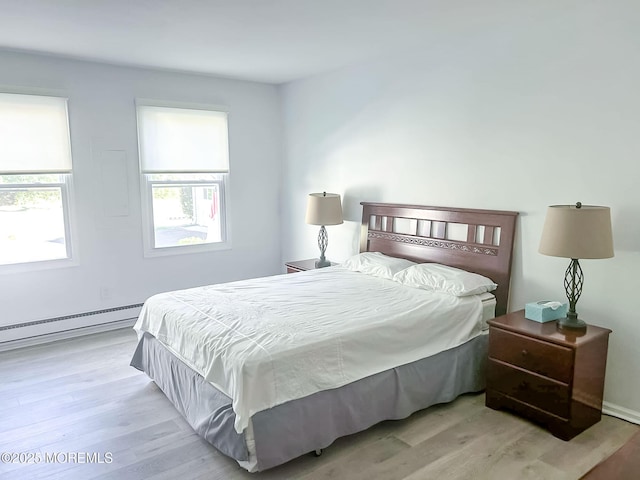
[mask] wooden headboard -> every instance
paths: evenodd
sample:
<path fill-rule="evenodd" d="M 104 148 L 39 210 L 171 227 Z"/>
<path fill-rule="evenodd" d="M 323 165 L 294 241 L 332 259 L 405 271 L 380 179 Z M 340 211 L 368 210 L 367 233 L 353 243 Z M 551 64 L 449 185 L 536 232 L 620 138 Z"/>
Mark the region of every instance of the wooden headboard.
<path fill-rule="evenodd" d="M 377 203 L 362 202 L 363 210 L 361 232 L 360 252 L 375 251 L 392 256 L 405 258 L 418 262 L 435 262 L 459 268 L 489 277 L 498 284 L 498 288 L 493 292 L 496 297 L 496 316 L 507 313 L 513 245 L 517 212 Z"/>

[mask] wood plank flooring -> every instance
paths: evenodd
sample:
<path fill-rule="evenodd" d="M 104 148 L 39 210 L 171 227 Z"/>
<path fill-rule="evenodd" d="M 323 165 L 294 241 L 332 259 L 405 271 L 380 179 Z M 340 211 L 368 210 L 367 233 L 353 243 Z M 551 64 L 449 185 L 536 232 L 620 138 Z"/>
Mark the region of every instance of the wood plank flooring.
<path fill-rule="evenodd" d="M 637 480 L 640 476 L 640 432 L 638 432 L 616 452 L 608 458 L 588 472 L 581 480 Z"/>
<path fill-rule="evenodd" d="M 413 415 L 406 420 L 384 422 L 367 431 L 338 440 L 318 458 L 308 455 L 263 473 L 249 474 L 197 436 L 160 391 L 146 376 L 128 365 L 137 340 L 131 328 L 0 353 L 0 452 L 31 453 L 33 459 L 56 453 L 58 462 L 33 464 L 0 463 L 0 479 L 118 479 L 188 480 L 195 479 L 232 480 L 240 479 L 271 480 L 299 479 L 306 480 L 337 479 L 345 480 L 500 479 L 577 479 L 624 444 L 640 427 L 605 415 L 602 421 L 569 442 L 559 440 L 537 426 L 508 413 L 494 411 L 484 407 L 484 394 L 465 395 L 450 404 L 436 406 Z M 99 454 L 104 463 L 81 463 L 70 457 L 75 452 Z M 105 456 L 111 454 L 111 463 Z"/>

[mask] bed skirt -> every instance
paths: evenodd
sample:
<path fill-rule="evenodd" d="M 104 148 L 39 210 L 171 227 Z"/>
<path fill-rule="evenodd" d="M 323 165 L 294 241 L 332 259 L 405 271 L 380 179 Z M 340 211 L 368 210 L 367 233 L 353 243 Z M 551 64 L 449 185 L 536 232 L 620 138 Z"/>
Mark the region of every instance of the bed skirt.
<path fill-rule="evenodd" d="M 436 404 L 451 401 L 461 394 L 483 390 L 485 385 L 485 371 L 489 336 L 484 333 L 461 345 L 433 356 L 367 377 L 339 388 L 320 392 L 270 408 L 252 416 L 250 427 L 241 434 L 234 430 L 235 417 L 231 399 L 178 359 L 152 335 L 145 333 L 141 338 L 130 364 L 147 374 L 159 387 L 197 433 L 221 452 L 233 458 L 249 471 L 259 471 L 274 467 L 306 453 L 327 447 L 340 437 L 364 430 L 381 421 L 406 418 L 414 412 Z"/>

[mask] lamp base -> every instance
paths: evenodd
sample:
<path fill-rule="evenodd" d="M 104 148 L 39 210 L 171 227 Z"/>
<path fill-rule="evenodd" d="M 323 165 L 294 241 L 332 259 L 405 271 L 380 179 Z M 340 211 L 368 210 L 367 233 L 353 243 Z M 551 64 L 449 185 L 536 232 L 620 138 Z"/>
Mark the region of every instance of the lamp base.
<path fill-rule="evenodd" d="M 568 317 L 557 319 L 557 325 L 560 330 L 584 330 L 587 328 L 587 324 L 581 320 L 576 317 L 572 317 L 568 316 Z"/>
<path fill-rule="evenodd" d="M 331 262 L 329 260 L 322 258 L 315 262 L 315 267 L 318 268 L 328 267 L 331 266 Z"/>

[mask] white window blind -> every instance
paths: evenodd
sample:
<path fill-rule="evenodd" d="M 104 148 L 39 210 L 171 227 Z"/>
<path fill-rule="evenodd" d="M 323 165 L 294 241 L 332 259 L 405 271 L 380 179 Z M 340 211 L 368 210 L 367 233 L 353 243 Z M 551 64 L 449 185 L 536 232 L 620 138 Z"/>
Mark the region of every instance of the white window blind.
<path fill-rule="evenodd" d="M 71 152 L 66 98 L 32 95 L 0 93 L 0 174 L 59 173 L 69 173 L 72 168 Z"/>
<path fill-rule="evenodd" d="M 218 111 L 138 105 L 138 116 L 140 165 L 142 173 L 187 173 L 191 172 L 210 173 L 228 173 L 229 166 L 227 113 Z"/>

